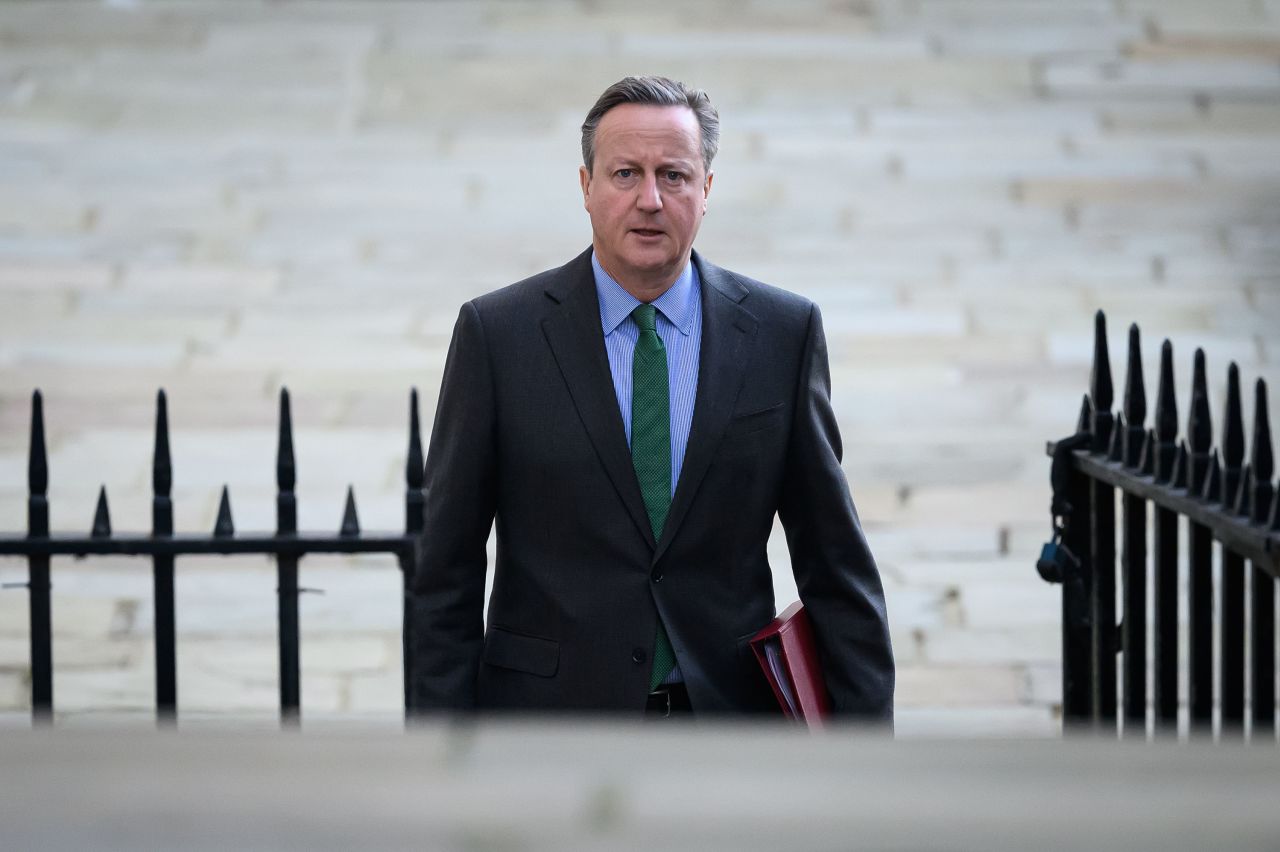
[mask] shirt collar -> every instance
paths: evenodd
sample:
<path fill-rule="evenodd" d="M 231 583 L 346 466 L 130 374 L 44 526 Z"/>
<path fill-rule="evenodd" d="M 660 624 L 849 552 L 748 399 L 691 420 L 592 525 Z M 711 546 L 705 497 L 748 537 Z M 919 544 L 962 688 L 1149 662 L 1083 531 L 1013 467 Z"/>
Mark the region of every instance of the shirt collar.
<path fill-rule="evenodd" d="M 652 303 L 663 316 L 682 334 L 687 336 L 691 333 L 699 284 L 696 268 L 689 262 L 674 283 Z M 591 259 L 597 293 L 600 305 L 601 322 L 605 335 L 611 334 L 631 313 L 641 302 L 629 293 L 604 270 L 593 251 Z"/>

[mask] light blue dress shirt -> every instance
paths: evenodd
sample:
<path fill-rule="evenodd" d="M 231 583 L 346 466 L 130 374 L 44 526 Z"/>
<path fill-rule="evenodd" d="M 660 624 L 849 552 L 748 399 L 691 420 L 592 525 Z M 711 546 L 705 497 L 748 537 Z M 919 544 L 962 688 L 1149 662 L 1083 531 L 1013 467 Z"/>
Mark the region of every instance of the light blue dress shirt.
<path fill-rule="evenodd" d="M 671 287 L 651 303 L 656 307 L 656 331 L 666 350 L 670 392 L 671 484 L 673 496 L 679 479 L 690 430 L 696 396 L 702 323 L 700 282 L 695 268 L 690 261 Z M 606 273 L 592 252 L 592 263 L 607 354 L 617 399 L 629 446 L 631 438 L 632 365 L 639 329 L 629 315 L 641 303 Z M 664 685 L 681 682 L 683 678 L 678 662 L 664 681 Z"/>
<path fill-rule="evenodd" d="M 696 396 L 702 323 L 700 284 L 695 267 L 689 263 L 673 285 L 652 303 L 657 310 L 656 331 L 666 350 L 670 392 L 671 484 L 673 496 L 679 479 L 690 430 Z M 607 354 L 617 399 L 629 446 L 631 437 L 632 363 L 639 330 L 629 315 L 641 303 L 606 273 L 593 252 L 592 261 Z"/>

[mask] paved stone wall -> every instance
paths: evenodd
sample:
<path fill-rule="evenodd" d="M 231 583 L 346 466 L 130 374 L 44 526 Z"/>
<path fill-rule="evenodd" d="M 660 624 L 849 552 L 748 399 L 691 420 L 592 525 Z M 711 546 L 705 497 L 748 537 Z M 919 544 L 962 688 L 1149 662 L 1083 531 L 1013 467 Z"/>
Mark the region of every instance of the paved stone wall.
<path fill-rule="evenodd" d="M 1093 310 L 1109 311 L 1117 385 L 1122 384 L 1124 326 L 1141 323 L 1150 380 L 1160 334 L 1174 339 L 1183 409 L 1193 347 L 1206 346 L 1220 411 L 1221 375 L 1232 358 L 1247 376 L 1280 377 L 1280 3 L 1267 0 L 858 0 L 854 2 L 6 3 L 0 6 L 0 529 L 22 529 L 30 390 L 45 391 L 54 527 L 88 528 L 98 485 L 107 484 L 116 529 L 146 528 L 154 391 L 169 391 L 178 527 L 211 528 L 220 485 L 229 484 L 238 528 L 272 526 L 275 393 L 286 384 L 294 397 L 301 524 L 336 528 L 346 484 L 354 485 L 366 529 L 399 525 L 408 387 L 417 385 L 429 424 L 450 331 L 461 301 L 567 259 L 590 239 L 576 183 L 578 123 L 599 90 L 626 73 L 661 72 L 706 87 L 722 112 L 724 140 L 700 248 L 713 260 L 818 299 L 825 313 L 847 473 L 884 574 L 900 672 L 900 730 L 1043 734 L 1055 730 L 1059 697 L 1058 592 L 1037 580 L 1032 563 L 1048 527 L 1045 440 L 1071 431 L 1086 386 Z M 303 597 L 304 704 L 311 715 L 395 719 L 399 706 L 398 573 L 389 560 L 304 562 L 302 583 L 327 593 Z M 179 564 L 180 699 L 185 712 L 231 718 L 270 715 L 275 699 L 273 574 L 265 562 L 214 559 Z M 151 701 L 150 572 L 143 562 L 55 562 L 55 700 L 69 714 L 145 712 Z M 0 708 L 26 706 L 25 593 L 0 593 Z M 795 596 L 780 535 L 774 546 L 780 604 Z M 3 562 L 0 581 L 21 581 L 22 563 Z"/>

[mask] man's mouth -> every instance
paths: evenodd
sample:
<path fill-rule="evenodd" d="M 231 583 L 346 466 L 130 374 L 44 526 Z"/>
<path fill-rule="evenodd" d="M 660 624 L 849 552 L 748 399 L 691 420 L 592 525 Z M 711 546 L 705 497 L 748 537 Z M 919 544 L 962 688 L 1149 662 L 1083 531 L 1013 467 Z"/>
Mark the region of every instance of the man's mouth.
<path fill-rule="evenodd" d="M 664 232 L 660 230 L 641 228 L 632 228 L 632 232 L 645 237 L 654 237 L 662 235 Z"/>

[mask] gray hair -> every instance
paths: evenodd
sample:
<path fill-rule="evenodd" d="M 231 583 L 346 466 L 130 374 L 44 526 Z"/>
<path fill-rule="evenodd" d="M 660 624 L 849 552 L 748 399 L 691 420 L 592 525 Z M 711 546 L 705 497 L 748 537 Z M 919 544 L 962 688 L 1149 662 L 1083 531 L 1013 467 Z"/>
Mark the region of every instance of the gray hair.
<path fill-rule="evenodd" d="M 712 161 L 718 150 L 720 125 L 718 113 L 703 90 L 690 88 L 683 83 L 659 76 L 628 76 L 608 87 L 591 108 L 581 128 L 582 134 L 581 144 L 584 164 L 589 172 L 593 170 L 596 132 L 601 119 L 610 109 L 623 104 L 633 104 L 663 106 L 685 106 L 692 110 L 699 124 L 702 157 L 705 171 L 709 172 Z"/>

